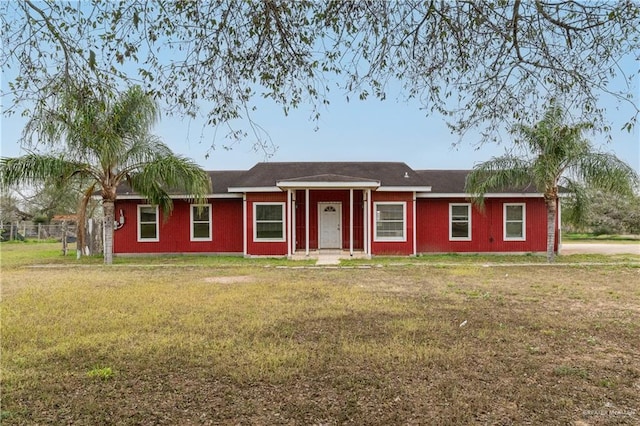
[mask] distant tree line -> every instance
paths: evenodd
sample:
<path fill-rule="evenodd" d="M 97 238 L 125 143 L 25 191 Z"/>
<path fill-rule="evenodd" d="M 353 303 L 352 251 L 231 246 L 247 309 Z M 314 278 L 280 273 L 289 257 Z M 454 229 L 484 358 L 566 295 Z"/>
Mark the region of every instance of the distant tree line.
<path fill-rule="evenodd" d="M 590 197 L 591 202 L 588 208 L 584 219 L 581 223 L 577 223 L 571 220 L 574 203 L 572 199 L 564 200 L 563 217 L 567 219 L 562 221 L 566 231 L 573 232 L 583 232 L 592 233 L 596 235 L 623 235 L 627 234 L 640 235 L 640 195 L 628 196 L 624 197 L 619 195 L 597 191 L 591 191 Z"/>

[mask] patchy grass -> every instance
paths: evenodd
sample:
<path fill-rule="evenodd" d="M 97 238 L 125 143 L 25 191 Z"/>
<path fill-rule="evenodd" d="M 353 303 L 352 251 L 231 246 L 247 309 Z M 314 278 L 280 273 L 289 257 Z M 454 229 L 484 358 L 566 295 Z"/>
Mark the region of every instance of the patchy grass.
<path fill-rule="evenodd" d="M 612 235 L 602 234 L 580 233 L 566 233 L 562 235 L 563 241 L 585 242 L 594 241 L 592 242 L 604 243 L 609 242 L 618 244 L 621 243 L 638 243 L 640 240 L 640 235 Z"/>
<path fill-rule="evenodd" d="M 103 255 L 89 256 L 83 256 L 79 261 L 76 257 L 76 250 L 69 247 L 67 256 L 62 256 L 62 246 L 60 242 L 54 243 L 20 242 L 0 243 L 0 264 L 4 268 L 19 267 L 33 265 L 103 265 Z M 219 267 L 248 265 L 255 266 L 309 265 L 315 262 L 311 260 L 293 261 L 282 258 L 262 258 L 246 259 L 241 256 L 224 256 L 189 254 L 187 255 L 157 255 L 115 257 L 113 264 L 118 265 L 161 266 L 202 266 Z"/>
<path fill-rule="evenodd" d="M 342 260 L 340 265 L 347 266 L 378 265 L 386 266 L 419 265 L 490 265 L 504 265 L 511 264 L 522 265 L 547 263 L 546 256 L 538 254 L 521 254 L 517 255 L 499 254 L 464 254 L 453 253 L 449 254 L 423 254 L 416 257 L 394 257 L 376 256 L 371 259 L 364 259 Z M 561 264 L 602 263 L 640 263 L 640 256 L 633 254 L 618 254 L 614 255 L 594 254 L 574 254 L 556 256 L 556 263 Z"/>
<path fill-rule="evenodd" d="M 226 267 L 180 264 L 159 268 L 134 265 L 36 268 L 16 266 L 23 260 L 2 271 L 2 424 L 382 424 L 638 424 L 640 420 L 640 355 L 637 349 L 640 332 L 640 269 L 636 264 L 491 266 L 471 262 L 445 266 L 426 263 L 350 269 L 267 268 L 248 261 Z"/>

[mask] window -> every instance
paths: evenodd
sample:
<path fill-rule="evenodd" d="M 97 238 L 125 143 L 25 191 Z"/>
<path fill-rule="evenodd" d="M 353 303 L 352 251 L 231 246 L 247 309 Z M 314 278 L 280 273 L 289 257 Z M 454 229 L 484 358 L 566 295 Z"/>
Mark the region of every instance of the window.
<path fill-rule="evenodd" d="M 149 205 L 138 205 L 138 241 L 143 242 L 155 242 L 159 241 L 158 207 Z"/>
<path fill-rule="evenodd" d="M 518 204 L 504 204 L 504 241 L 523 241 L 526 239 L 525 224 L 526 219 L 525 204 L 522 203 Z"/>
<path fill-rule="evenodd" d="M 254 241 L 285 241 L 284 231 L 285 203 L 254 203 Z"/>
<path fill-rule="evenodd" d="M 450 240 L 471 241 L 471 205 L 467 203 L 463 204 L 449 204 L 449 213 L 450 225 L 449 234 Z"/>
<path fill-rule="evenodd" d="M 376 213 L 375 222 L 375 234 L 374 239 L 377 241 L 406 241 L 406 216 L 405 211 L 406 203 L 379 202 L 374 204 L 374 208 Z"/>
<path fill-rule="evenodd" d="M 191 205 L 190 214 L 191 220 L 190 235 L 191 241 L 212 241 L 212 236 L 211 229 L 212 217 L 211 204 L 197 205 L 193 205 Z"/>

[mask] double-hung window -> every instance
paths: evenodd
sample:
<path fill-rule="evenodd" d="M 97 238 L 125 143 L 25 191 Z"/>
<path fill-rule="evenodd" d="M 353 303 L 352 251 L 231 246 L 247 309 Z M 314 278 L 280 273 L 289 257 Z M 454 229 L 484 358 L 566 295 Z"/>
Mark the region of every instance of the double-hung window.
<path fill-rule="evenodd" d="M 190 210 L 190 235 L 191 241 L 212 241 L 212 213 L 211 204 L 192 204 Z"/>
<path fill-rule="evenodd" d="M 158 206 L 150 205 L 138 205 L 138 227 L 137 234 L 139 242 L 155 242 L 159 241 L 159 229 L 158 210 Z"/>
<path fill-rule="evenodd" d="M 406 241 L 406 203 L 402 202 L 374 202 L 375 218 L 375 232 L 374 239 L 377 241 Z"/>
<path fill-rule="evenodd" d="M 526 212 L 524 203 L 514 203 L 510 204 L 504 204 L 504 241 L 522 241 L 526 240 Z"/>
<path fill-rule="evenodd" d="M 449 205 L 449 239 L 453 241 L 471 241 L 471 204 L 467 203 L 461 204 L 455 204 L 453 203 Z"/>
<path fill-rule="evenodd" d="M 285 241 L 285 203 L 254 203 L 254 241 Z"/>

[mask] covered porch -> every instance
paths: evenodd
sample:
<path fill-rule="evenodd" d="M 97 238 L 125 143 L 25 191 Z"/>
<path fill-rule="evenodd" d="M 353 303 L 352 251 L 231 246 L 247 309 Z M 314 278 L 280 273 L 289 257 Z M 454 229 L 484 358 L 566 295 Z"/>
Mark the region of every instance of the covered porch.
<path fill-rule="evenodd" d="M 325 257 L 352 258 L 356 257 L 367 258 L 371 257 L 371 209 L 370 205 L 371 193 L 380 186 L 380 181 L 333 175 L 324 175 L 276 182 L 277 186 L 287 193 L 289 211 L 287 215 L 289 222 L 287 228 L 288 258 L 320 258 Z"/>

